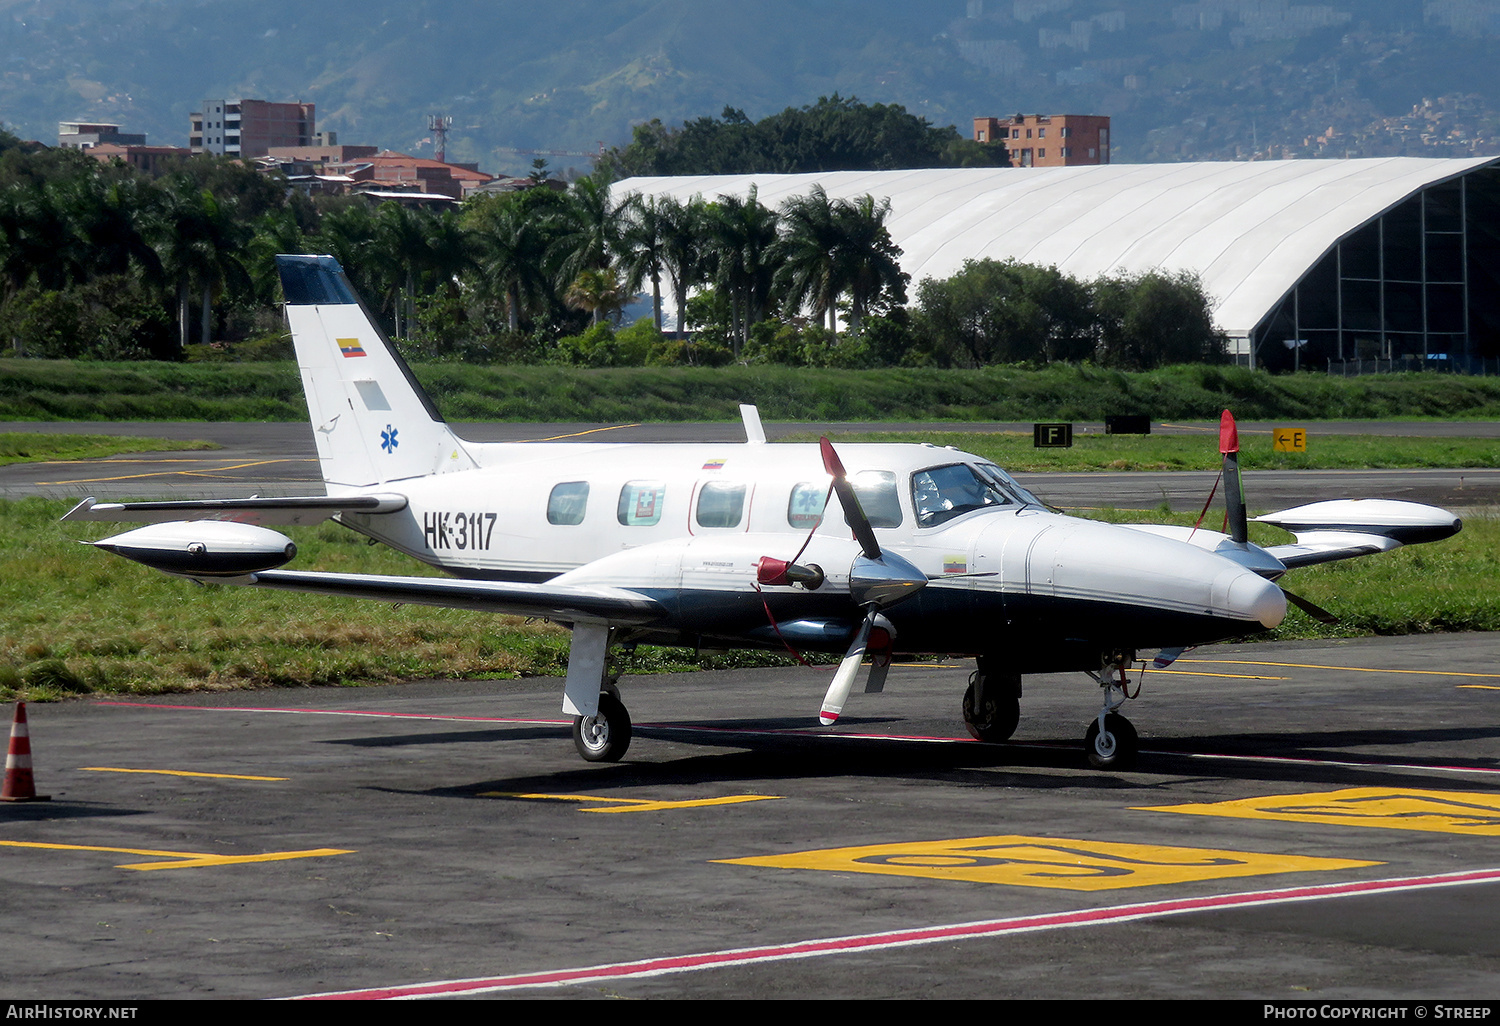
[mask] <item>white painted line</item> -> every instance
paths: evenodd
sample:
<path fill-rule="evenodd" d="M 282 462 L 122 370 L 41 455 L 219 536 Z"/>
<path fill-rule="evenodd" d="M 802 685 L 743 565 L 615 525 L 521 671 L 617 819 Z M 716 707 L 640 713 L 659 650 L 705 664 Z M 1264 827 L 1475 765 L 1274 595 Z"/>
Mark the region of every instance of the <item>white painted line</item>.
<path fill-rule="evenodd" d="M 724 967 L 920 945 L 1047 930 L 1111 924 L 1197 912 L 1265 906 L 1376 893 L 1381 894 L 1500 881 L 1500 868 L 1446 874 L 1321 885 L 1123 905 L 1110 907 L 805 941 L 530 973 L 303 995 L 299 999 L 409 999 L 557 987 L 650 977 Z"/>

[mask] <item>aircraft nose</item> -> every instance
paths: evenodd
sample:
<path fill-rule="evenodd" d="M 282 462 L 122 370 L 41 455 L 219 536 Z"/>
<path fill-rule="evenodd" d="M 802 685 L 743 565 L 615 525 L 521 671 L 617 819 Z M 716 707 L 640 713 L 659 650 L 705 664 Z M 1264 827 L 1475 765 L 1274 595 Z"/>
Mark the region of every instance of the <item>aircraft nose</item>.
<path fill-rule="evenodd" d="M 1257 621 L 1267 629 L 1277 627 L 1286 616 L 1286 596 L 1276 584 L 1250 571 L 1236 569 L 1226 571 L 1215 580 L 1215 606 L 1227 610 L 1232 617 Z"/>

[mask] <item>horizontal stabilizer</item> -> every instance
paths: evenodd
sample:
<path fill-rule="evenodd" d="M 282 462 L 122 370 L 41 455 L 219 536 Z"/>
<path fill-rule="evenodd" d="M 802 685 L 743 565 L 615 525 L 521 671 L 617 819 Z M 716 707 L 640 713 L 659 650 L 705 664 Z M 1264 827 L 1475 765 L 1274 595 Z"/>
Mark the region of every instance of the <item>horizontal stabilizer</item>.
<path fill-rule="evenodd" d="M 307 525 L 319 523 L 340 512 L 371 514 L 395 513 L 407 507 L 407 497 L 396 493 L 385 492 L 342 496 L 321 496 L 106 503 L 99 503 L 92 497 L 85 499 L 60 519 L 68 521 L 162 523 L 174 521 L 217 520 L 259 525 Z"/>

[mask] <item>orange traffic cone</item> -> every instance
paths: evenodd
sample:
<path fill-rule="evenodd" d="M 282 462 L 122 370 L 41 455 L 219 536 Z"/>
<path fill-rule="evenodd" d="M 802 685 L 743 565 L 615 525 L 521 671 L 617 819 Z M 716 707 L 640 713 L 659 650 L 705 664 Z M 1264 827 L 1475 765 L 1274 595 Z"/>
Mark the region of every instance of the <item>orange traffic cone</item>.
<path fill-rule="evenodd" d="M 24 702 L 18 702 L 13 723 L 5 766 L 3 785 L 0 789 L 0 800 L 17 802 L 50 800 L 50 795 L 37 795 L 33 777 L 28 728 Z"/>

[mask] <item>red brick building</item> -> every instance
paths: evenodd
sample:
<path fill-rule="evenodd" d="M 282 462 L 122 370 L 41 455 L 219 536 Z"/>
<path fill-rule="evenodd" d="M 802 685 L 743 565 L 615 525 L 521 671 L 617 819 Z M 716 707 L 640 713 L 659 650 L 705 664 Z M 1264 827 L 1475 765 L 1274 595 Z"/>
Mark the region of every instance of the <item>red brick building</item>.
<path fill-rule="evenodd" d="M 974 140 L 980 142 L 1002 142 L 1006 147 L 1013 167 L 1054 167 L 1109 164 L 1110 160 L 1110 117 L 1090 115 L 1017 115 L 1008 118 L 978 117 L 974 119 Z"/>

